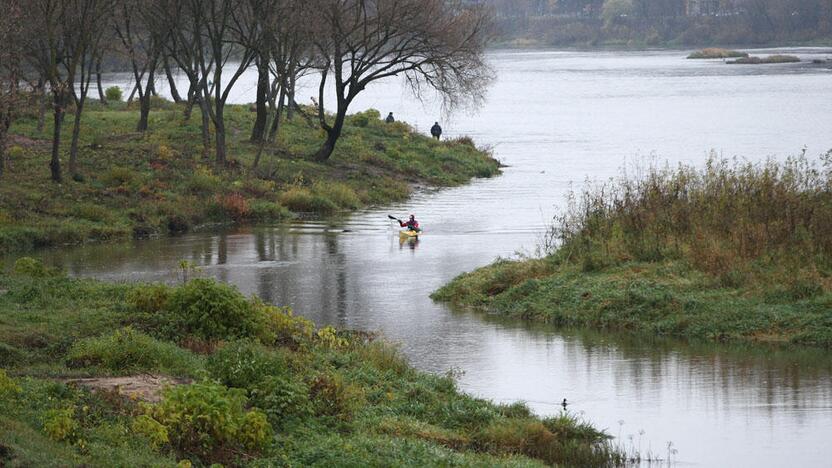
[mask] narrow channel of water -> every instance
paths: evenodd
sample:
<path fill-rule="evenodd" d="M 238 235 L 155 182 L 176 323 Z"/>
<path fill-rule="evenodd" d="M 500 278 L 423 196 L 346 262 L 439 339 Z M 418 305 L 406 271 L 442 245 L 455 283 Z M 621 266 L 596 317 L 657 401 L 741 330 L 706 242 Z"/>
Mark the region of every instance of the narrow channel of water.
<path fill-rule="evenodd" d="M 702 466 L 829 466 L 832 455 L 832 361 L 828 352 L 682 343 L 616 335 L 556 330 L 451 310 L 430 300 L 428 294 L 460 273 L 520 251 L 533 251 L 537 238 L 572 183 L 614 176 L 627 161 L 683 162 L 703 163 L 710 152 L 752 160 L 787 157 L 805 149 L 813 157 L 832 148 L 832 70 L 807 64 L 747 67 L 684 59 L 685 51 L 625 53 L 534 51 L 491 53 L 497 79 L 486 106 L 476 114 L 443 120 L 448 136 L 466 134 L 487 145 L 509 166 L 503 176 L 454 189 L 422 193 L 406 204 L 361 212 L 339 222 L 315 222 L 190 235 L 118 245 L 94 246 L 40 252 L 41 256 L 76 275 L 115 280 L 169 280 L 178 261 L 185 258 L 203 266 L 206 273 L 279 304 L 287 304 L 318 323 L 378 331 L 399 344 L 413 365 L 428 372 L 462 371 L 461 388 L 497 401 L 525 401 L 542 415 L 560 411 L 558 403 L 566 397 L 574 410 L 622 441 L 666 458 L 668 441 L 673 443 L 678 463 Z M 425 129 L 441 118 L 436 103 L 416 104 L 394 81 L 370 88 L 355 109 L 374 107 Z M 427 230 L 419 244 L 400 244 L 386 213 L 416 213 Z M 244 76 L 236 100 L 252 101 L 255 77 Z M 832 57 L 831 50 L 801 49 L 792 52 L 805 57 Z"/>

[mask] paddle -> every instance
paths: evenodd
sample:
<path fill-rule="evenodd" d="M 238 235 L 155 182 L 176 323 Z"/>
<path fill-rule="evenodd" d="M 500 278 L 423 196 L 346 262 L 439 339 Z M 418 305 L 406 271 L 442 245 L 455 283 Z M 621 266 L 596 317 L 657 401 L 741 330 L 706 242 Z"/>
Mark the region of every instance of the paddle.
<path fill-rule="evenodd" d="M 395 217 L 391 215 L 388 215 L 388 218 L 392 220 L 398 221 L 401 224 L 403 224 L 402 221 Z"/>

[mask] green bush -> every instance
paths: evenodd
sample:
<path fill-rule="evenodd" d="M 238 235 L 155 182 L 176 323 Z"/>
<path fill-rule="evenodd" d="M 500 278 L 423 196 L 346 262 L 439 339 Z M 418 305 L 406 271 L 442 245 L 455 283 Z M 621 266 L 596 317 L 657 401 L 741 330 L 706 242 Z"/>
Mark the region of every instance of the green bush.
<path fill-rule="evenodd" d="M 15 261 L 13 268 L 13 274 L 20 276 L 26 276 L 34 278 L 43 278 L 53 276 L 57 276 L 60 274 L 60 270 L 50 267 L 45 266 L 41 261 L 28 257 L 22 257 Z"/>
<path fill-rule="evenodd" d="M 309 387 L 304 383 L 293 379 L 287 374 L 285 375 L 275 375 L 267 376 L 251 389 L 251 403 L 265 413 L 274 427 L 280 428 L 290 421 L 303 419 L 314 414 L 314 408 L 309 396 Z"/>
<path fill-rule="evenodd" d="M 285 372 L 286 366 L 281 357 L 258 343 L 250 340 L 239 340 L 224 345 L 207 359 L 207 369 L 212 377 L 226 386 L 245 389 L 250 389 L 267 377 Z"/>
<path fill-rule="evenodd" d="M 222 185 L 222 180 L 207 169 L 198 169 L 188 180 L 185 184 L 186 191 L 195 194 L 210 194 L 219 191 Z"/>
<path fill-rule="evenodd" d="M 119 102 L 123 99 L 123 93 L 120 87 L 116 86 L 110 86 L 105 91 L 105 96 L 108 101 Z"/>
<path fill-rule="evenodd" d="M 261 341 L 265 344 L 270 345 L 285 346 L 293 349 L 297 349 L 309 342 L 314 334 L 315 328 L 312 322 L 304 318 L 293 315 L 291 309 L 287 307 L 281 308 L 257 302 L 253 305 L 263 319 L 264 327 L 260 335 Z"/>
<path fill-rule="evenodd" d="M 129 187 L 138 183 L 139 177 L 131 168 L 115 166 L 102 173 L 101 180 L 107 187 Z"/>
<path fill-rule="evenodd" d="M 249 204 L 249 215 L 250 219 L 261 222 L 276 221 L 284 219 L 290 216 L 289 211 L 279 203 L 259 200 Z"/>
<path fill-rule="evenodd" d="M 74 416 L 74 408 L 69 408 L 49 410 L 45 415 L 43 426 L 44 431 L 52 440 L 59 441 L 71 440 L 77 437 L 77 433 L 79 429 L 79 425 Z"/>
<path fill-rule="evenodd" d="M 334 202 L 321 194 L 313 193 L 310 189 L 303 187 L 293 187 L 284 192 L 280 197 L 280 203 L 295 212 L 331 213 L 337 211 L 338 207 Z"/>
<path fill-rule="evenodd" d="M 71 211 L 72 215 L 78 218 L 95 222 L 105 222 L 111 219 L 111 213 L 105 208 L 101 206 L 92 204 L 80 204 L 73 207 Z"/>
<path fill-rule="evenodd" d="M 172 293 L 172 289 L 166 285 L 157 283 L 155 284 L 144 284 L 137 287 L 130 291 L 127 296 L 127 302 L 131 305 L 138 311 L 144 313 L 157 313 L 164 310 Z"/>
<path fill-rule="evenodd" d="M 86 339 L 76 342 L 69 351 L 67 358 L 68 365 L 72 367 L 85 367 L 96 366 L 115 372 L 124 374 L 136 372 L 160 371 L 177 375 L 195 375 L 200 367 L 200 359 L 188 351 L 170 343 L 163 342 L 131 328 L 125 328 L 108 335 Z"/>
<path fill-rule="evenodd" d="M 321 374 L 314 378 L 310 385 L 310 395 L 317 415 L 331 417 L 344 421 L 350 420 L 357 409 L 363 404 L 364 396 L 360 388 L 348 383 L 340 374 Z"/>
<path fill-rule="evenodd" d="M 243 390 L 227 388 L 223 386 L 209 383 L 198 383 L 167 388 L 163 392 L 163 398 L 160 403 L 146 407 L 146 414 L 165 429 L 169 444 L 181 457 L 195 457 L 206 463 L 230 463 L 240 454 L 254 455 L 266 448 L 273 437 L 273 431 L 264 414 L 256 410 L 246 411 L 245 406 L 247 401 Z M 158 435 L 162 432 L 160 428 L 147 422 L 140 423 Z M 163 441 L 163 437 L 157 435 L 156 440 Z"/>
<path fill-rule="evenodd" d="M 22 391 L 20 386 L 13 379 L 9 377 L 4 369 L 0 368 L 0 397 L 4 398 L 9 398 L 18 394 Z"/>
<path fill-rule="evenodd" d="M 225 340 L 258 336 L 263 330 L 263 317 L 258 311 L 235 287 L 217 282 L 212 279 L 194 279 L 175 290 L 167 302 L 167 319 L 173 332 L 179 337 L 194 336 L 207 340 Z"/>
<path fill-rule="evenodd" d="M 352 188 L 344 183 L 333 182 L 331 183 L 317 183 L 313 188 L 314 193 L 329 200 L 336 205 L 341 208 L 353 210 L 361 207 L 361 201 L 358 196 Z"/>

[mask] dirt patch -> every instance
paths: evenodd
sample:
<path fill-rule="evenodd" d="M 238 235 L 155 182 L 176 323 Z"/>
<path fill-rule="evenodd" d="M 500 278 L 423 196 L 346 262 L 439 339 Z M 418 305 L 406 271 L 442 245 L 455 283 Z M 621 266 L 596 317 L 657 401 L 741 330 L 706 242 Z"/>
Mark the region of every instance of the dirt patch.
<path fill-rule="evenodd" d="M 7 140 L 8 146 L 19 146 L 23 148 L 29 148 L 44 147 L 50 144 L 49 140 L 35 139 L 30 138 L 25 136 L 17 135 L 9 135 Z"/>
<path fill-rule="evenodd" d="M 176 379 L 164 376 L 144 375 L 136 376 L 88 378 L 84 379 L 71 379 L 66 381 L 67 384 L 72 384 L 82 386 L 94 390 L 103 390 L 120 394 L 132 399 L 155 403 L 161 400 L 161 390 L 166 386 L 190 383 L 188 379 Z"/>

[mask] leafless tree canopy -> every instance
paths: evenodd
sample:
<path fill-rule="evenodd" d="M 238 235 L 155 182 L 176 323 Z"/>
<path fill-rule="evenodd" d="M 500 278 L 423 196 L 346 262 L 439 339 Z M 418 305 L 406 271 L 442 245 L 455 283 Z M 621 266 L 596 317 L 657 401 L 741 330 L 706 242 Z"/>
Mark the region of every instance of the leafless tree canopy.
<path fill-rule="evenodd" d="M 464 6 L 458 2 L 443 0 L 318 0 L 316 8 L 320 11 L 313 42 L 322 67 L 318 100 L 320 125 L 329 135 L 318 155 L 319 159 L 326 159 L 332 154 L 349 104 L 373 81 L 394 76 L 403 76 L 418 97 L 428 88 L 440 93 L 449 108 L 478 103 L 492 77 L 491 71 L 484 61 L 484 51 L 492 32 L 489 10 L 476 6 Z M 330 123 L 324 111 L 325 90 L 331 81 L 337 101 L 335 120 Z"/>
<path fill-rule="evenodd" d="M 170 84 L 174 66 L 189 82 L 184 118 L 189 119 L 193 106 L 200 108 L 204 154 L 214 151 L 216 164 L 223 167 L 227 162 L 225 107 L 235 83 L 253 65 L 258 71 L 257 116 L 251 140 L 262 143 L 255 164 L 266 143 L 275 141 L 282 113 L 287 109 L 287 119 L 297 110 L 312 124 L 320 125 L 327 137 L 316 157 L 322 160 L 330 158 L 340 135 L 350 103 L 374 81 L 395 76 L 403 77 L 418 98 L 430 89 L 440 94 L 447 109 L 479 104 L 492 75 L 483 58 L 486 45 L 492 34 L 489 10 L 470 1 L 454 0 L 26 0 L 1 0 L 0 38 L 7 46 L 0 54 L 0 122 L 10 122 L 8 97 L 17 89 L 20 69 L 37 94 L 50 92 L 54 121 L 51 169 L 53 181 L 62 181 L 61 129 L 67 109 L 75 110 L 69 169 L 75 177 L 81 117 L 93 74 L 100 84 L 101 63 L 105 54 L 118 55 L 132 73 L 141 108 L 137 130 L 146 131 L 157 70 L 163 68 Z M 313 73 L 320 75 L 317 122 L 295 102 L 295 85 L 299 77 Z M 333 116 L 325 112 L 325 98 L 334 90 Z"/>

